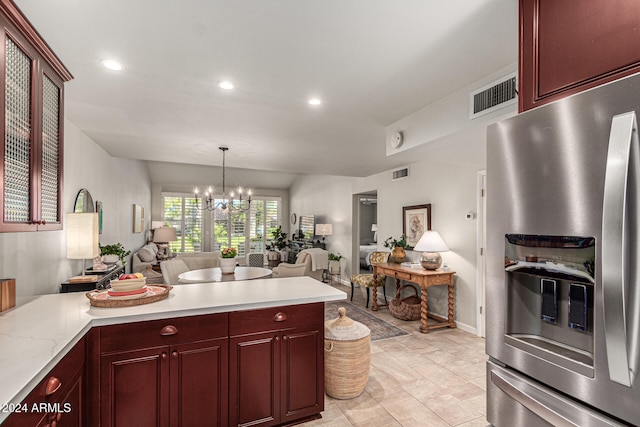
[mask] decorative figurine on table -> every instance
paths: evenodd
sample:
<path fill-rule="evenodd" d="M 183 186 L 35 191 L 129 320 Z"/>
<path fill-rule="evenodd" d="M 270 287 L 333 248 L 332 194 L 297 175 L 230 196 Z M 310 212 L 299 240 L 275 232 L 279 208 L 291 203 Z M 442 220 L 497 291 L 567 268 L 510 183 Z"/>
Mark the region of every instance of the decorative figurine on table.
<path fill-rule="evenodd" d="M 98 256 L 93 259 L 93 271 L 105 271 L 108 267 L 103 261 L 103 260 L 102 256 Z"/>

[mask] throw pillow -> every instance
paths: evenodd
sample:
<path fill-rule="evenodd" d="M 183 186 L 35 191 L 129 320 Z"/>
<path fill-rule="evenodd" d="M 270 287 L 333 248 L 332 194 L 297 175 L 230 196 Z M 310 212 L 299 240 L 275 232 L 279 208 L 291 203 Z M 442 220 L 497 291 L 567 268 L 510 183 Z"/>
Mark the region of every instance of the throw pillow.
<path fill-rule="evenodd" d="M 156 256 L 152 249 L 148 247 L 148 245 L 143 247 L 138 250 L 138 257 L 144 262 L 150 262 L 154 260 L 155 260 Z"/>

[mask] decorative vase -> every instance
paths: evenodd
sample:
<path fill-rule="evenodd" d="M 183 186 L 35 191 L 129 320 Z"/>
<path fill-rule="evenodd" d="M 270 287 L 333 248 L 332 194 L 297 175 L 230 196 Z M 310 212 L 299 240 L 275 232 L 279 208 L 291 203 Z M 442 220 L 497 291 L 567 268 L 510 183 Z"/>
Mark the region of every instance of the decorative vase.
<path fill-rule="evenodd" d="M 329 268 L 330 274 L 340 274 L 341 267 L 340 262 L 341 261 L 335 260 L 330 260 L 329 263 Z"/>
<path fill-rule="evenodd" d="M 389 257 L 389 261 L 395 263 L 401 263 L 405 261 L 406 257 L 406 253 L 403 247 L 401 247 L 397 246 L 393 248 Z"/>
<path fill-rule="evenodd" d="M 222 274 L 233 274 L 236 266 L 236 261 L 235 257 L 233 258 L 220 258 L 220 266 Z"/>

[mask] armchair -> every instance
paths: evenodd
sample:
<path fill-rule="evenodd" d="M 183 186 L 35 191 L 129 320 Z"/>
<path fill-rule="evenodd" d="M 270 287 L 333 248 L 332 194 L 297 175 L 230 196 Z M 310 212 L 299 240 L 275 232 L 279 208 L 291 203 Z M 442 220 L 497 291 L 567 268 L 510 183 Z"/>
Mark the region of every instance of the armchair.
<path fill-rule="evenodd" d="M 317 280 L 322 281 L 323 270 L 321 269 L 312 270 L 312 255 L 304 251 L 299 253 L 295 264 L 285 263 L 281 263 L 272 269 L 272 277 L 310 276 Z"/>

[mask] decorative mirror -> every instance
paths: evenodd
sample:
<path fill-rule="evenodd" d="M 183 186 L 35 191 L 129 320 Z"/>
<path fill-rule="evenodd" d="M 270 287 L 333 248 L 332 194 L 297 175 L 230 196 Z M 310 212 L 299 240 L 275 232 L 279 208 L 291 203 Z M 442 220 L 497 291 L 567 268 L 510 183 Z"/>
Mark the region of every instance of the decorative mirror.
<path fill-rule="evenodd" d="M 87 189 L 81 189 L 78 193 L 75 201 L 74 208 L 74 213 L 91 213 L 95 212 L 94 207 L 94 203 L 91 195 Z"/>

